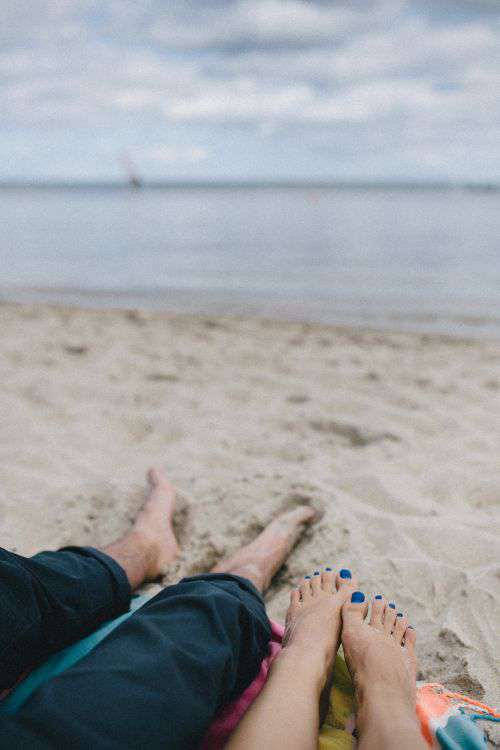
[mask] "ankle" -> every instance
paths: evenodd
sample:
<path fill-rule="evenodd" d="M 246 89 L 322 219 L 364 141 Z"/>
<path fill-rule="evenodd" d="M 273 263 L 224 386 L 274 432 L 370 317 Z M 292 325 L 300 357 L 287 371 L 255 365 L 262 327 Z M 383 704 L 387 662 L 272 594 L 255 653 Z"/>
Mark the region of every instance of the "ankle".
<path fill-rule="evenodd" d="M 398 670 L 393 670 L 390 675 L 375 673 L 363 673 L 357 672 L 354 678 L 355 689 L 358 706 L 376 706 L 380 708 L 381 703 L 387 704 L 389 702 L 401 712 L 405 711 L 413 715 L 415 714 L 416 698 L 416 691 L 415 684 L 410 683 L 408 673 L 398 674 Z"/>
<path fill-rule="evenodd" d="M 422 741 L 418 719 L 416 714 L 415 701 L 411 699 L 401 691 L 392 689 L 386 684 L 373 682 L 370 686 L 362 687 L 356 683 L 356 700 L 357 706 L 356 723 L 360 739 L 366 737 L 370 738 L 370 747 L 383 747 L 388 750 L 401 747 L 399 743 L 402 737 L 405 743 L 404 747 L 420 749 Z M 362 742 L 359 747 L 363 750 Z"/>
<path fill-rule="evenodd" d="M 303 648 L 293 643 L 285 645 L 272 663 L 271 670 L 289 673 L 291 677 L 295 680 L 300 676 L 300 683 L 304 686 L 304 690 L 317 694 L 318 700 L 325 685 L 328 675 L 324 659 L 319 658 L 310 652 L 306 652 Z"/>
<path fill-rule="evenodd" d="M 125 538 L 124 542 L 134 550 L 137 561 L 141 563 L 141 567 L 144 573 L 143 578 L 146 580 L 154 580 L 159 574 L 158 564 L 159 554 L 159 544 L 154 534 L 149 534 L 145 531 L 132 528 Z"/>
<path fill-rule="evenodd" d="M 328 650 L 317 648 L 317 644 L 306 644 L 292 640 L 284 646 L 280 654 L 281 657 L 293 666 L 294 670 L 302 675 L 307 676 L 308 684 L 312 684 L 320 695 L 330 677 L 334 661 L 335 654 Z"/>

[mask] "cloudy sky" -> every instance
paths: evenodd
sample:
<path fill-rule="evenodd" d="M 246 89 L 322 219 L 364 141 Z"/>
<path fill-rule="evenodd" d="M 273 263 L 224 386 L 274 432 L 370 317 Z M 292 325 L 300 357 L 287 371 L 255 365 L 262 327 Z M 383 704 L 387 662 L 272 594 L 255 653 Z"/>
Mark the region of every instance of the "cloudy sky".
<path fill-rule="evenodd" d="M 146 178 L 183 179 L 500 179 L 500 0 L 173 0 L 1 0 L 0 17 L 0 179 L 107 179 L 121 176 L 120 158 L 126 153 Z"/>

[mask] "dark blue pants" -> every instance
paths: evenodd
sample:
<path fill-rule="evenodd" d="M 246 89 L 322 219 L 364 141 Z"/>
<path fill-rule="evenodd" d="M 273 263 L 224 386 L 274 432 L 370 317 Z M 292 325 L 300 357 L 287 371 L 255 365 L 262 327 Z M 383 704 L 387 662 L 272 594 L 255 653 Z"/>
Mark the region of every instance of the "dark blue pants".
<path fill-rule="evenodd" d="M 210 574 L 184 579 L 176 585 L 167 587 L 112 632 L 92 653 L 39 689 L 15 716 L 0 716 L 0 748 L 71 748 L 75 750 L 142 748 L 163 750 L 196 748 L 219 709 L 241 693 L 257 673 L 270 638 L 270 626 L 260 594 L 247 579 L 225 574 Z M 131 592 L 123 569 L 108 556 L 92 548 L 69 548 L 56 552 L 45 552 L 28 559 L 0 549 L 0 687 L 10 686 L 25 669 L 35 666 L 52 653 L 90 633 L 105 621 L 128 610 Z"/>

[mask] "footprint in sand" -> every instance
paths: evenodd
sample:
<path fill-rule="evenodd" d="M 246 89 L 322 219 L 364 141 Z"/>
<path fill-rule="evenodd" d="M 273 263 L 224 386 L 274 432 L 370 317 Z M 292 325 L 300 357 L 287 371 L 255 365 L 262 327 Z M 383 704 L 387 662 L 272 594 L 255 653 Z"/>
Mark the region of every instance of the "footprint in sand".
<path fill-rule="evenodd" d="M 310 399 L 310 397 L 304 394 L 290 394 L 286 399 L 287 403 L 298 404 L 302 404 L 308 402 Z"/>
<path fill-rule="evenodd" d="M 170 382 L 174 383 L 180 380 L 179 376 L 173 373 L 169 373 L 155 372 L 156 373 L 151 373 L 146 376 L 146 379 L 153 382 Z"/>
<path fill-rule="evenodd" d="M 80 356 L 88 353 L 89 349 L 86 345 L 76 345 L 68 344 L 63 346 L 64 351 L 72 355 L 76 356 Z"/>
<path fill-rule="evenodd" d="M 378 433 L 352 424 L 339 422 L 334 420 L 318 419 L 309 422 L 310 427 L 318 433 L 335 435 L 346 439 L 351 446 L 356 448 L 368 446 L 370 444 L 384 440 L 399 442 L 400 438 L 392 433 L 388 432 Z"/>

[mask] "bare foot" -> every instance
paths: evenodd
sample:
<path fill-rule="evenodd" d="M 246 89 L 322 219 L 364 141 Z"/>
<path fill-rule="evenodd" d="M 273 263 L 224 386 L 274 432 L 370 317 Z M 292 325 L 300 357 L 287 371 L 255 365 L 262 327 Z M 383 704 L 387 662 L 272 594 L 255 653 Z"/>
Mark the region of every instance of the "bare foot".
<path fill-rule="evenodd" d="M 298 589 L 293 590 L 290 597 L 291 601 L 286 617 L 285 632 L 283 642 L 283 648 L 305 656 L 317 672 L 321 691 L 327 684 L 340 643 L 341 619 L 342 606 L 357 586 L 357 579 L 345 568 L 336 575 L 330 568 L 325 568 L 323 572 L 315 571 L 312 577 L 307 575 L 302 581 Z"/>
<path fill-rule="evenodd" d="M 172 522 L 176 501 L 174 488 L 160 469 L 152 468 L 147 472 L 147 477 L 150 487 L 147 499 L 142 509 L 135 520 L 131 533 L 139 537 L 148 549 L 150 559 L 146 575 L 148 579 L 155 580 L 177 556 L 179 549 L 173 528 Z"/>
<path fill-rule="evenodd" d="M 178 553 L 178 545 L 173 531 L 172 520 L 175 507 L 175 490 L 160 469 L 150 469 L 147 476 L 150 486 L 149 494 L 143 508 L 138 515 L 131 529 L 122 538 L 103 548 L 104 552 L 115 560 L 125 572 L 132 590 L 136 590 L 145 580 L 156 580 Z"/>
<path fill-rule="evenodd" d="M 353 592 L 351 599 L 344 604 L 342 611 L 342 644 L 347 664 L 355 686 L 357 703 L 357 729 L 359 741 L 359 750 L 396 750 L 424 750 L 427 746 L 421 734 L 416 715 L 416 676 L 417 662 L 415 652 L 416 635 L 403 613 L 399 612 L 382 597 L 375 597 L 373 601 L 370 622 L 365 622 L 368 605 L 362 592 Z"/>
<path fill-rule="evenodd" d="M 220 562 L 213 568 L 212 572 L 219 573 L 227 572 L 246 577 L 252 581 L 259 591 L 264 592 L 269 586 L 273 576 L 285 561 L 306 525 L 311 523 L 315 517 L 316 513 L 310 506 L 300 506 L 293 510 L 283 514 L 273 521 L 256 539 L 233 556 Z"/>

